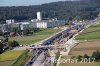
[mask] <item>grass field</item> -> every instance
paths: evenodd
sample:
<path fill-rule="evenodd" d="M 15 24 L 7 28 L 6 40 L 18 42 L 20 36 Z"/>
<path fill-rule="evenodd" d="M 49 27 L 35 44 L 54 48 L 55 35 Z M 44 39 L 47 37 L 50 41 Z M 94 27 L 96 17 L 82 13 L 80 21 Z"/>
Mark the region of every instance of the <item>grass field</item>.
<path fill-rule="evenodd" d="M 26 50 L 25 52 L 21 54 L 11 66 L 24 66 L 24 65 L 29 58 L 31 53 L 29 50 Z"/>
<path fill-rule="evenodd" d="M 1 54 L 0 55 L 0 66 L 11 66 L 22 53 L 26 51 L 7 51 Z"/>
<path fill-rule="evenodd" d="M 15 40 L 20 44 L 26 44 L 30 45 L 28 44 L 33 44 L 46 38 L 50 36 L 55 33 L 56 33 L 62 29 L 58 28 L 57 29 L 51 28 L 46 28 L 48 29 L 43 29 L 39 32 L 35 33 L 32 33 L 34 34 L 30 36 L 18 37 L 12 37 L 8 38 L 11 40 Z"/>
<path fill-rule="evenodd" d="M 76 37 L 75 39 L 78 40 L 96 40 L 100 39 L 100 25 L 96 25 L 94 26 L 90 26 L 90 27 L 86 29 L 81 33 L 77 36 Z"/>

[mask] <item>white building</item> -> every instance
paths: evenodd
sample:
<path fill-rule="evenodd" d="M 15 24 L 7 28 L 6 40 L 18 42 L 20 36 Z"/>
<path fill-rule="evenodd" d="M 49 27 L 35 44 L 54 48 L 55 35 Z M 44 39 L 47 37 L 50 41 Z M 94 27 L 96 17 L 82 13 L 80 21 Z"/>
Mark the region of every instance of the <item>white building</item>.
<path fill-rule="evenodd" d="M 16 22 L 18 23 L 11 24 L 11 28 L 18 28 L 22 30 L 27 28 L 31 28 L 31 26 L 30 22 Z"/>
<path fill-rule="evenodd" d="M 8 25 L 6 24 L 0 24 L 0 32 L 4 32 L 2 33 L 7 32 L 8 32 Z"/>
<path fill-rule="evenodd" d="M 20 26 L 21 30 L 28 28 L 30 28 L 30 23 L 28 22 L 23 22 L 25 23 L 21 23 Z"/>
<path fill-rule="evenodd" d="M 35 21 L 31 22 L 33 21 L 24 22 L 20 22 L 9 24 L 1 24 L 0 27 L 0 32 L 5 32 L 9 31 L 9 29 L 17 27 L 16 28 L 22 29 L 21 30 L 29 28 L 50 28 L 55 27 L 64 26 L 66 23 L 66 21 L 62 20 L 42 20 L 40 21 Z"/>
<path fill-rule="evenodd" d="M 31 23 L 31 26 L 32 24 L 34 28 L 49 28 L 62 26 L 66 24 L 67 23 L 63 20 L 43 20 L 41 21 L 36 21 Z"/>
<path fill-rule="evenodd" d="M 41 21 L 42 20 L 42 16 L 41 12 L 37 12 L 37 20 Z"/>
<path fill-rule="evenodd" d="M 7 25 L 12 24 L 15 22 L 13 19 L 12 19 L 8 20 L 6 20 L 6 24 L 9 24 Z"/>
<path fill-rule="evenodd" d="M 36 25 L 37 28 L 47 28 L 47 23 L 45 22 L 37 22 Z"/>

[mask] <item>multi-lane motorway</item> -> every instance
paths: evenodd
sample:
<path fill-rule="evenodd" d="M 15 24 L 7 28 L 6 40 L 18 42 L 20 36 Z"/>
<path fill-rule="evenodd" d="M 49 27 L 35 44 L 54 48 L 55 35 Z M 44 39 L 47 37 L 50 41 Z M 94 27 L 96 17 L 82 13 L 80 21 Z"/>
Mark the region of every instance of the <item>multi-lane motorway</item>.
<path fill-rule="evenodd" d="M 44 55 L 47 52 L 48 47 L 54 47 L 54 45 L 53 44 L 55 40 L 61 41 L 60 43 L 62 42 L 62 40 L 64 41 L 63 39 L 66 38 L 67 40 L 66 41 L 73 37 L 74 34 L 76 34 L 76 32 L 72 32 L 73 28 L 76 28 L 77 29 L 77 31 L 79 31 L 81 30 L 84 29 L 84 25 L 76 25 L 70 28 L 67 28 L 55 34 L 50 37 L 40 42 L 40 43 L 35 46 L 33 45 L 33 46 L 32 45 L 30 47 L 27 47 L 28 49 L 33 49 L 32 54 L 29 60 L 27 61 L 27 63 L 25 64 L 25 66 L 42 66 L 41 63 L 45 63 L 43 66 L 46 64 L 44 61 L 49 57 L 45 58 L 46 57 L 46 55 Z M 62 37 L 62 35 L 64 36 Z M 44 61 L 43 60 L 44 60 Z"/>

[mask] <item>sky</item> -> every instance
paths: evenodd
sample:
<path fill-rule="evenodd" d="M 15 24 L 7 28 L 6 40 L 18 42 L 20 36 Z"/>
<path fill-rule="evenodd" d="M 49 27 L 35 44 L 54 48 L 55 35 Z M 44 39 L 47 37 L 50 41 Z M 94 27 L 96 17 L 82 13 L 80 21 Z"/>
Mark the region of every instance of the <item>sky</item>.
<path fill-rule="evenodd" d="M 59 1 L 68 1 L 66 0 L 0 0 L 0 6 L 22 6 L 35 5 L 40 5 L 46 3 L 54 2 Z"/>

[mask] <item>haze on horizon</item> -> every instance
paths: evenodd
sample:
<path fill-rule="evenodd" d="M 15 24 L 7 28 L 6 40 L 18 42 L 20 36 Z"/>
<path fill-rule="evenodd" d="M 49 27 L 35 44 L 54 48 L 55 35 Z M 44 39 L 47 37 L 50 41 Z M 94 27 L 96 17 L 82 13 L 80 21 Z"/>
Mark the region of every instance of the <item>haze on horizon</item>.
<path fill-rule="evenodd" d="M 40 5 L 46 3 L 54 2 L 61 1 L 76 1 L 74 0 L 0 0 L 0 6 L 23 6 L 36 5 Z"/>

